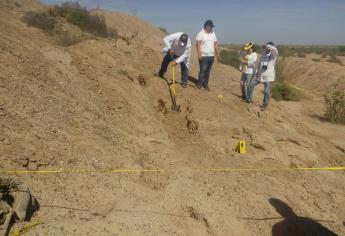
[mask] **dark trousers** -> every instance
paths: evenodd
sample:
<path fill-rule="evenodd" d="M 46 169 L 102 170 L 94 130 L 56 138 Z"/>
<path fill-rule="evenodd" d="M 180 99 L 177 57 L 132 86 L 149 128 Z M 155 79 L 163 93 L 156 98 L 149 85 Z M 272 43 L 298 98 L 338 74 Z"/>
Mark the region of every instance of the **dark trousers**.
<path fill-rule="evenodd" d="M 214 60 L 214 56 L 210 56 L 212 57 L 202 57 L 199 61 L 200 69 L 198 79 L 198 85 L 201 86 L 207 87 L 208 85 L 211 70 Z"/>
<path fill-rule="evenodd" d="M 169 65 L 171 62 L 172 61 L 178 58 L 178 57 L 174 55 L 172 57 L 168 52 L 163 59 L 159 73 L 159 74 L 163 76 L 167 71 L 167 69 Z M 181 79 L 183 83 L 187 83 L 188 79 L 188 75 L 189 71 L 187 66 L 186 66 L 184 62 L 182 62 L 180 63 L 181 71 Z"/>

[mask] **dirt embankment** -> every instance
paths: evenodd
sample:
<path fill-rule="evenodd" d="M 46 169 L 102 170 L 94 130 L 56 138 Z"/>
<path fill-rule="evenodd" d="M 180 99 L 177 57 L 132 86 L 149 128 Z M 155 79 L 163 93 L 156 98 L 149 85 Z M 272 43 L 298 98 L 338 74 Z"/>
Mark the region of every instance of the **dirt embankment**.
<path fill-rule="evenodd" d="M 154 169 L 161 172 L 123 172 L 117 173 L 99 172 L 11 175 L 27 184 L 42 207 L 33 219 L 44 223 L 29 232 L 33 235 L 247 235 L 276 235 L 274 230 L 284 225 L 307 228 L 320 224 L 339 235 L 345 234 L 344 171 L 305 171 L 286 169 L 300 167 L 345 166 L 345 126 L 329 124 L 317 119 L 323 112 L 323 103 L 316 98 L 299 102 L 272 102 L 268 112 L 261 112 L 258 107 L 262 98 L 261 88 L 255 90 L 255 103 L 250 105 L 239 102 L 239 73 L 236 69 L 215 63 L 210 84 L 212 91 L 197 90 L 193 82 L 186 90 L 177 85 L 177 100 L 182 108 L 181 114 L 170 111 L 170 99 L 166 82 L 153 75 L 157 70 L 161 60 L 159 40 L 163 35 L 156 28 L 133 17 L 105 12 L 109 24 L 126 26 L 120 32 L 130 34 L 137 31 L 139 36 L 129 45 L 121 39 L 116 43 L 110 39 L 89 39 L 68 47 L 58 47 L 52 37 L 39 30 L 25 25 L 20 19 L 25 10 L 42 10 L 43 6 L 33 1 L 1 1 L 0 16 L 0 164 L 1 170 L 16 169 L 41 170 L 61 169 L 65 170 Z M 294 221 L 284 220 L 284 206 L 278 201 L 270 198 L 280 199 L 297 213 Z M 247 141 L 247 154 L 241 155 L 233 150 L 241 138 Z M 190 76 L 197 78 L 197 64 L 195 59 Z M 306 224 L 296 216 L 309 218 L 310 224 Z M 209 170 L 224 168 L 237 169 L 232 171 Z M 239 171 L 248 168 L 252 170 Z"/>
<path fill-rule="evenodd" d="M 313 91 L 323 93 L 327 93 L 331 91 L 338 90 L 345 90 L 345 58 L 341 57 L 337 57 L 342 61 L 343 64 L 340 64 L 328 62 L 319 55 L 314 55 L 310 54 L 305 58 L 287 57 L 285 63 L 284 72 L 289 81 L 296 85 L 296 86 L 304 89 L 308 91 Z M 314 61 L 319 60 L 321 61 Z"/>

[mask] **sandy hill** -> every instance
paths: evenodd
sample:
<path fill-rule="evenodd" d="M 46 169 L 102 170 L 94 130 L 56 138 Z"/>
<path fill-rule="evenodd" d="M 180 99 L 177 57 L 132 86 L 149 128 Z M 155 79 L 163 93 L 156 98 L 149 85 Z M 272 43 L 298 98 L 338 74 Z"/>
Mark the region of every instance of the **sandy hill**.
<path fill-rule="evenodd" d="M 334 63 L 327 62 L 319 55 L 311 55 L 306 58 L 298 58 L 290 57 L 286 58 L 285 66 L 286 76 L 289 80 L 297 86 L 304 89 L 311 91 L 318 92 L 322 94 L 332 91 L 337 90 L 345 90 L 345 66 Z M 343 64 L 345 63 L 345 57 L 338 57 L 342 60 Z M 314 60 L 319 60 L 321 61 L 312 61 Z"/>
<path fill-rule="evenodd" d="M 220 64 L 215 64 L 210 84 L 211 92 L 196 89 L 192 82 L 186 90 L 177 85 L 177 100 L 182 108 L 181 114 L 170 111 L 170 99 L 166 83 L 152 74 L 157 71 L 161 60 L 159 39 L 164 36 L 158 29 L 133 17 L 115 13 L 105 12 L 109 25 L 117 26 L 121 34 L 130 34 L 137 31 L 143 36 L 129 45 L 121 39 L 116 44 L 110 39 L 88 39 L 69 47 L 57 46 L 51 36 L 35 28 L 29 27 L 20 20 L 25 11 L 44 10 L 36 1 L 1 1 L 0 12 L 0 169 L 52 170 L 158 169 L 162 172 L 127 172 L 113 173 L 101 172 L 10 175 L 28 184 L 40 203 L 41 209 L 33 220 L 43 221 L 44 225 L 37 226 L 27 235 L 264 235 L 271 235 L 273 230 L 283 224 L 294 224 L 299 221 L 284 221 L 269 202 L 269 198 L 277 198 L 289 205 L 298 216 L 315 219 L 312 225 L 321 224 L 339 235 L 345 235 L 344 171 L 305 171 L 284 169 L 302 167 L 345 166 L 345 127 L 324 122 L 317 117 L 322 116 L 324 107 L 322 99 L 316 96 L 298 103 L 273 101 L 267 112 L 260 112 L 258 106 L 261 102 L 262 94 L 260 88 L 255 91 L 255 103 L 250 106 L 239 101 L 239 73 L 236 69 Z M 247 140 L 248 152 L 244 156 L 233 150 L 241 138 Z M 166 101 L 167 113 L 159 111 L 159 99 Z M 195 59 L 190 76 L 197 77 L 197 69 Z M 237 171 L 213 171 L 209 169 L 235 168 Z M 197 124 L 198 128 L 196 133 L 191 128 L 188 124 Z M 242 168 L 254 168 L 249 171 L 238 171 Z"/>

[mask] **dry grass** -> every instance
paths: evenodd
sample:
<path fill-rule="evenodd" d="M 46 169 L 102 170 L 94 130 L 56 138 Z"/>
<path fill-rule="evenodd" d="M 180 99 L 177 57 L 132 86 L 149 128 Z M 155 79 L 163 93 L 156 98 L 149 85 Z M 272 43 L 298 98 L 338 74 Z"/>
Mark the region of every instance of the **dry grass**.
<path fill-rule="evenodd" d="M 101 37 L 118 38 L 117 30 L 113 29 L 108 30 L 104 16 L 91 14 L 86 8 L 81 6 L 78 2 L 66 2 L 59 5 L 57 5 L 49 9 L 49 15 L 56 17 L 61 17 L 65 18 L 68 22 L 77 26 L 82 30 L 88 32 L 97 36 Z"/>
<path fill-rule="evenodd" d="M 26 23 L 28 26 L 32 26 L 33 27 L 38 28 L 46 32 L 51 33 L 53 32 L 55 24 L 57 23 L 57 20 L 53 17 L 43 12 L 26 12 L 22 18 L 22 21 Z"/>
<path fill-rule="evenodd" d="M 345 95 L 344 91 L 336 91 L 326 95 L 325 94 L 326 110 L 325 116 L 328 121 L 334 123 L 345 124 Z"/>
<path fill-rule="evenodd" d="M 240 59 L 239 54 L 234 50 L 222 50 L 220 53 L 220 60 L 219 62 L 223 64 L 229 65 L 237 69 L 239 68 L 241 63 L 239 59 Z"/>
<path fill-rule="evenodd" d="M 279 57 L 277 62 L 276 69 L 276 82 L 273 83 L 272 92 L 272 98 L 278 101 L 284 100 L 287 101 L 298 101 L 301 99 L 302 95 L 301 91 L 288 84 L 288 79 L 286 75 L 286 61 L 285 57 L 281 59 Z"/>
<path fill-rule="evenodd" d="M 326 61 L 326 62 L 340 64 L 338 65 L 343 65 L 341 60 L 335 56 L 333 56 L 327 60 Z"/>
<path fill-rule="evenodd" d="M 77 2 L 66 2 L 55 6 L 50 8 L 47 12 L 26 12 L 22 19 L 28 26 L 32 26 L 40 29 L 46 32 L 55 36 L 58 45 L 65 46 L 70 46 L 78 43 L 84 39 L 70 32 L 60 31 L 55 29 L 58 23 L 64 22 L 65 25 L 67 20 L 67 22 L 76 26 L 81 30 L 90 34 L 100 37 L 111 38 L 116 39 L 120 38 L 120 37 L 116 29 L 108 29 L 104 16 L 91 14 L 87 9 L 83 7 Z"/>

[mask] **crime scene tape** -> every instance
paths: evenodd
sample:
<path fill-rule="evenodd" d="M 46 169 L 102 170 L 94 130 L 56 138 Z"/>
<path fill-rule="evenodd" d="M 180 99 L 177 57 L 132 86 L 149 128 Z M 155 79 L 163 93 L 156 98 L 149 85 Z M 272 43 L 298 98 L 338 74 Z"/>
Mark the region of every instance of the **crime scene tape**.
<path fill-rule="evenodd" d="M 167 171 L 162 169 L 102 169 L 78 170 L 58 169 L 56 170 L 0 170 L 0 174 L 60 174 L 64 173 L 71 174 L 96 173 L 132 173 L 155 172 L 162 172 Z M 313 167 L 309 168 L 301 167 L 294 168 L 222 168 L 218 169 L 214 168 L 206 169 L 193 169 L 194 171 L 209 172 L 243 172 L 248 171 L 246 172 L 277 171 L 338 171 L 345 170 L 345 167 Z"/>

